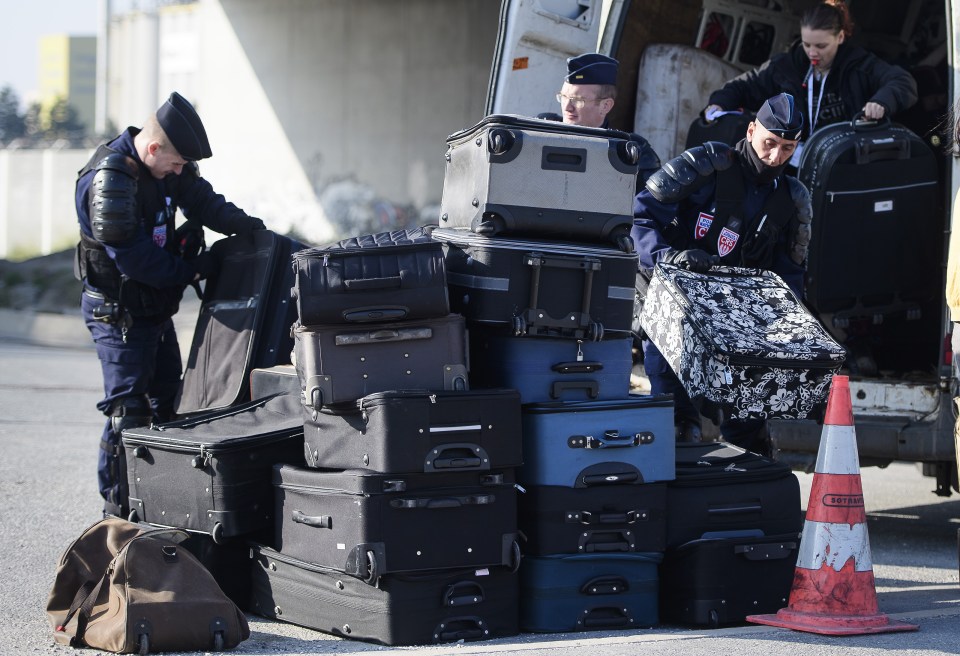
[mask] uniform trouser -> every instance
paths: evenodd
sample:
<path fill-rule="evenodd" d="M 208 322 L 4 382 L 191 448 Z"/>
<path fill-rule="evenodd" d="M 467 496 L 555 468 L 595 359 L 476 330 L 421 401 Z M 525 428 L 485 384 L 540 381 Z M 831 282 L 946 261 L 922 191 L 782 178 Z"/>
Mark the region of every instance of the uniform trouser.
<path fill-rule="evenodd" d="M 98 462 L 98 479 L 101 496 L 105 499 L 108 512 L 126 514 L 126 486 L 122 447 L 119 436 L 114 430 L 110 416 L 117 403 L 128 397 L 148 397 L 155 419 L 168 420 L 173 414 L 173 405 L 180 383 L 182 368 L 180 350 L 172 320 L 157 321 L 136 319 L 127 331 L 125 342 L 122 329 L 118 324 L 100 322 L 93 319 L 93 309 L 103 303 L 103 299 L 84 292 L 81 299 L 81 311 L 94 342 L 102 370 L 104 397 L 96 407 L 108 417 L 102 434 Z"/>
<path fill-rule="evenodd" d="M 643 339 L 644 367 L 651 386 L 651 394 L 672 394 L 674 398 L 675 423 L 683 421 L 692 423 L 699 427 L 701 423 L 700 414 L 692 402 L 681 382 L 656 346 L 648 339 Z M 748 450 L 767 455 L 769 454 L 768 435 L 765 421 L 761 419 L 735 420 L 722 421 L 719 429 L 724 440 Z"/>

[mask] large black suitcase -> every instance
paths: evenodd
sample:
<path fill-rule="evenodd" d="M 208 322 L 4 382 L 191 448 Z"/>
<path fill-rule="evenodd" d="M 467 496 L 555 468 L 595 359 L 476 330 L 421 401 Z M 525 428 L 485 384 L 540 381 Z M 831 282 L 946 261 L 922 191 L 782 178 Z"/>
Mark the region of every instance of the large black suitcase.
<path fill-rule="evenodd" d="M 224 408 L 249 398 L 249 375 L 251 370 L 290 362 L 290 355 L 293 344 L 290 329 L 296 318 L 295 306 L 289 301 L 293 278 L 290 264 L 292 253 L 306 247 L 301 243 L 267 230 L 258 230 L 246 235 L 238 235 L 215 242 L 209 250 L 219 263 L 217 273 L 206 281 L 202 303 L 176 403 L 176 412 L 181 415 Z"/>
<path fill-rule="evenodd" d="M 563 632 L 646 628 L 658 623 L 658 567 L 663 555 L 653 552 L 615 554 L 579 554 L 525 557 L 520 568 L 520 625 L 522 630 L 536 632 Z"/>
<path fill-rule="evenodd" d="M 363 397 L 351 408 L 344 410 L 324 409 L 306 420 L 304 428 L 306 463 L 312 467 L 335 469 L 358 469 L 388 473 L 418 473 L 500 469 L 522 465 L 522 445 L 520 433 L 520 395 L 515 389 L 454 391 L 400 390 L 380 392 Z"/>
<path fill-rule="evenodd" d="M 373 586 L 334 570 L 298 560 L 261 545 L 252 545 L 253 558 L 251 610 L 259 615 L 296 624 L 342 637 L 375 642 L 394 646 L 469 641 L 516 635 L 518 631 L 518 574 L 504 567 L 453 569 L 385 575 Z"/>
<path fill-rule="evenodd" d="M 298 396 L 276 395 L 152 427 L 127 428 L 123 431 L 122 440 L 126 458 L 132 520 L 208 533 L 218 542 L 230 537 L 270 528 L 273 524 L 272 467 L 278 463 L 303 463 L 303 420 Z"/>
<path fill-rule="evenodd" d="M 628 552 L 656 552 L 664 550 L 666 541 L 666 486 L 663 482 L 637 485 L 598 485 L 585 488 L 575 488 L 560 486 L 525 485 L 518 497 L 518 521 L 521 537 L 521 548 L 524 555 L 541 556 L 559 554 L 594 554 Z"/>
<path fill-rule="evenodd" d="M 937 157 L 921 138 L 897 123 L 856 121 L 832 124 L 816 131 L 805 143 L 797 175 L 811 192 L 814 217 L 806 286 L 806 301 L 817 313 L 829 313 L 839 326 L 857 316 L 882 318 L 895 313 L 918 315 L 925 300 L 940 296 L 941 260 L 937 254 L 944 227 L 936 210 L 939 203 Z"/>
<path fill-rule="evenodd" d="M 634 249 L 629 235 L 633 220 L 632 211 L 640 149 L 626 132 L 580 126 L 510 115 L 489 115 L 476 125 L 448 137 L 440 222 L 440 227 L 465 228 L 490 236 L 504 232 L 612 242 L 628 253 Z"/>
<path fill-rule="evenodd" d="M 293 257 L 294 283 L 292 292 L 296 302 L 300 324 L 306 325 L 363 322 L 380 322 L 442 317 L 450 313 L 442 250 L 422 228 L 357 236 L 327 247 L 306 249 L 299 252 Z"/>
<path fill-rule="evenodd" d="M 729 534 L 694 540 L 665 552 L 660 571 L 660 613 L 662 621 L 714 627 L 727 624 L 744 623 L 747 615 L 773 613 L 787 606 L 794 575 L 800 539 L 798 534 L 765 535 L 733 532 Z"/>
<path fill-rule="evenodd" d="M 467 231 L 436 229 L 432 237 L 443 243 L 452 310 L 464 315 L 468 321 L 504 329 L 516 335 L 548 335 L 587 339 L 601 339 L 605 333 L 630 333 L 634 298 L 634 284 L 638 261 L 636 254 L 594 245 L 484 237 Z"/>
<path fill-rule="evenodd" d="M 799 533 L 802 529 L 804 518 L 801 508 L 799 481 L 787 465 L 723 442 L 676 444 L 676 478 L 667 484 L 667 548 L 674 548 L 693 540 L 740 531 L 752 531 L 767 536 Z"/>
<path fill-rule="evenodd" d="M 440 474 L 384 474 L 353 470 L 327 471 L 278 465 L 274 469 L 277 550 L 300 560 L 326 566 L 373 583 L 383 574 L 434 569 L 497 566 L 515 567 L 518 561 L 516 498 L 513 470 Z"/>
<path fill-rule="evenodd" d="M 557 401 L 623 399 L 629 395 L 632 366 L 632 338 L 628 336 L 608 339 L 599 342 L 541 337 L 515 337 L 480 328 L 470 330 L 470 381 L 473 388 L 511 388 L 519 390 L 523 404 Z"/>
<path fill-rule="evenodd" d="M 844 364 L 846 352 L 810 313 L 780 277 L 767 270 L 719 266 L 706 273 L 692 272 L 667 263 L 655 266 L 640 316 L 644 331 L 679 378 L 694 405 L 718 424 L 725 419 L 817 418 L 825 407 L 833 374 Z"/>
<path fill-rule="evenodd" d="M 399 389 L 467 390 L 467 353 L 465 321 L 461 315 L 452 314 L 442 318 L 350 326 L 341 325 L 294 326 L 294 359 L 303 394 L 303 401 L 310 415 L 325 406 L 353 402 L 371 393 Z"/>

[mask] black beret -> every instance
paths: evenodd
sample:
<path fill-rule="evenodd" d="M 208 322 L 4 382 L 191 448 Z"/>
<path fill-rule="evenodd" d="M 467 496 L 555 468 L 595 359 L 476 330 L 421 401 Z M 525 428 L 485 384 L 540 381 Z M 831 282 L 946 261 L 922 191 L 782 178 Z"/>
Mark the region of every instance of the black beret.
<path fill-rule="evenodd" d="M 782 138 L 793 140 L 799 140 L 801 136 L 801 130 L 803 126 L 803 115 L 795 106 L 793 95 L 782 93 L 766 100 L 756 115 L 756 119 L 764 128 Z"/>
<path fill-rule="evenodd" d="M 564 80 L 571 84 L 593 84 L 616 85 L 619 62 L 615 59 L 598 53 L 587 53 L 567 59 L 567 68 L 568 72 Z"/>
<path fill-rule="evenodd" d="M 210 157 L 212 153 L 205 130 L 199 116 L 192 105 L 177 92 L 173 92 L 167 100 L 156 112 L 156 118 L 172 144 L 183 158 L 189 161 L 194 161 Z"/>

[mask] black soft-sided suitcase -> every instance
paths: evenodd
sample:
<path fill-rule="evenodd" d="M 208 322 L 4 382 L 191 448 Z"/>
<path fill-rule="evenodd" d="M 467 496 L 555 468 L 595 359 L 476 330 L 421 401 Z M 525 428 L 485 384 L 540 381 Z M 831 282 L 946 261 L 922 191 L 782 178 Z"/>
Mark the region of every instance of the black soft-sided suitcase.
<path fill-rule="evenodd" d="M 399 389 L 467 390 L 467 353 L 465 321 L 461 315 L 452 314 L 442 318 L 355 326 L 336 325 L 296 326 L 294 330 L 294 359 L 303 394 L 303 401 L 310 415 L 326 406 L 355 401 L 371 393 Z"/>
<path fill-rule="evenodd" d="M 735 533 L 690 541 L 665 553 L 660 571 L 660 612 L 662 621 L 715 627 L 726 624 L 743 623 L 747 615 L 773 613 L 787 606 L 794 576 L 799 544 L 799 535 L 794 533 L 768 536 Z"/>
<path fill-rule="evenodd" d="M 766 270 L 719 266 L 706 273 L 692 272 L 667 263 L 655 266 L 640 316 L 644 331 L 664 357 L 701 413 L 719 423 L 725 419 L 794 419 L 815 418 L 824 410 L 833 374 L 843 365 L 846 353 L 778 275 Z"/>
<path fill-rule="evenodd" d="M 515 567 L 520 555 L 517 540 L 516 497 L 513 470 L 440 474 L 384 474 L 353 470 L 327 471 L 279 465 L 274 470 L 276 513 L 276 547 L 282 552 L 297 559 L 329 567 L 373 583 L 383 574 L 434 569 L 497 566 Z"/>
<path fill-rule="evenodd" d="M 751 112 L 733 112 L 725 114 L 710 122 L 699 116 L 689 126 L 684 148 L 689 149 L 699 146 L 709 141 L 716 141 L 732 146 L 741 140 L 745 138 L 748 125 L 755 118 L 755 114 Z"/>
<path fill-rule="evenodd" d="M 667 547 L 674 548 L 693 540 L 736 531 L 757 531 L 766 536 L 800 533 L 803 526 L 799 482 L 788 465 L 722 442 L 676 444 L 676 478 L 667 484 Z"/>
<path fill-rule="evenodd" d="M 215 541 L 271 527 L 273 522 L 272 468 L 276 463 L 303 463 L 303 420 L 298 396 L 278 395 L 152 427 L 125 428 L 122 438 L 126 458 L 132 520 L 208 533 Z"/>
<path fill-rule="evenodd" d="M 520 626 L 522 630 L 536 632 L 560 632 L 646 628 L 658 623 L 658 566 L 662 557 L 658 552 L 593 555 L 585 554 L 525 557 L 520 568 Z"/>
<path fill-rule="evenodd" d="M 315 629 L 338 636 L 396 646 L 479 640 L 516 635 L 518 631 L 518 574 L 505 567 L 450 569 L 381 576 L 375 587 L 337 571 L 301 561 L 260 545 L 254 545 L 251 610 L 259 615 Z"/>
<path fill-rule="evenodd" d="M 520 433 L 520 395 L 515 389 L 463 391 L 394 390 L 367 395 L 347 410 L 324 409 L 306 420 L 304 428 L 306 463 L 312 467 L 335 469 L 359 469 L 388 473 L 416 473 L 485 470 L 519 466 L 522 462 L 522 445 Z"/>
<path fill-rule="evenodd" d="M 524 462 L 517 475 L 522 485 L 553 485 L 579 488 L 620 483 L 649 483 L 674 479 L 675 469 L 673 403 L 671 395 L 652 396 L 636 394 L 620 399 L 529 404 L 522 411 Z"/>
<path fill-rule="evenodd" d="M 640 150 L 628 133 L 510 115 L 489 115 L 475 126 L 448 136 L 440 221 L 441 228 L 465 228 L 490 236 L 504 232 L 612 242 L 628 253 L 634 249 L 629 234 L 633 220 L 632 210 Z"/>
<path fill-rule="evenodd" d="M 206 281 L 201 306 L 176 404 L 176 411 L 179 415 L 224 408 L 249 399 L 249 375 L 251 370 L 289 362 L 293 342 L 289 331 L 296 318 L 296 310 L 290 299 L 293 277 L 290 265 L 292 253 L 306 246 L 269 230 L 258 230 L 246 235 L 238 235 L 216 241 L 209 249 L 218 262 L 218 272 Z"/>
<path fill-rule="evenodd" d="M 833 124 L 817 130 L 805 143 L 797 175 L 811 192 L 814 216 L 807 274 L 806 300 L 815 311 L 843 320 L 858 316 L 869 317 L 920 311 L 923 301 L 938 296 L 942 260 L 936 255 L 944 228 L 938 217 L 938 175 L 936 155 L 922 139 L 904 127 L 891 122 L 854 121 Z"/>
<path fill-rule="evenodd" d="M 556 486 L 524 485 L 518 497 L 518 524 L 521 536 L 521 549 L 525 555 L 539 556 L 559 554 L 595 554 L 625 552 L 655 552 L 664 550 L 666 539 L 666 486 L 663 482 L 638 485 L 599 485 L 583 488 Z"/>
<path fill-rule="evenodd" d="M 477 328 L 470 331 L 470 381 L 473 388 L 507 387 L 519 390 L 522 404 L 561 401 L 620 399 L 629 395 L 632 366 L 632 338 L 628 336 L 606 339 L 599 342 L 542 337 L 515 337 Z"/>
<path fill-rule="evenodd" d="M 299 252 L 293 258 L 294 279 L 293 296 L 296 300 L 299 322 L 306 325 L 363 322 L 379 322 L 442 317 L 450 313 L 446 284 L 443 256 L 441 249 L 422 228 L 356 236 L 327 247 L 306 249 Z"/>
<path fill-rule="evenodd" d="M 436 229 L 432 237 L 443 243 L 452 310 L 464 315 L 468 321 L 504 329 L 516 335 L 551 335 L 587 339 L 601 339 L 605 333 L 630 333 L 634 299 L 634 282 L 637 269 L 637 255 L 606 247 L 580 244 L 484 237 L 467 231 Z"/>
<path fill-rule="evenodd" d="M 298 397 L 301 390 L 298 376 L 295 368 L 291 363 L 264 368 L 256 368 L 250 371 L 250 391 L 251 399 L 256 399 L 277 394 L 291 394 Z"/>

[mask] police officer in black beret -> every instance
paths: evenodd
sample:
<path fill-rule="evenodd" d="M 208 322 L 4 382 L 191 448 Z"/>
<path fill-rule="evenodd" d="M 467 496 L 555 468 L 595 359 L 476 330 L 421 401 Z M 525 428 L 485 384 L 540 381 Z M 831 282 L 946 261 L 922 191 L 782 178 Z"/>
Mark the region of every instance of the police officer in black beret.
<path fill-rule="evenodd" d="M 175 91 L 141 129 L 131 127 L 108 143 L 100 146 L 78 175 L 75 198 L 80 234 L 75 269 L 83 284 L 81 310 L 101 361 L 105 397 L 96 405 L 108 418 L 102 434 L 98 461 L 99 489 L 105 500 L 105 513 L 125 516 L 128 512 L 124 463 L 120 435 L 122 429 L 170 419 L 182 372 L 180 350 L 171 317 L 177 312 L 185 286 L 211 275 L 216 265 L 207 253 L 199 253 L 203 226 L 226 235 L 247 233 L 265 228 L 263 222 L 228 202 L 200 175 L 196 162 L 212 155 L 205 129 L 193 106 Z M 179 207 L 192 229 L 176 230 L 175 217 Z"/>
<path fill-rule="evenodd" d="M 567 124 L 598 128 L 609 128 L 607 116 L 614 106 L 617 93 L 617 79 L 619 64 L 616 59 L 599 53 L 587 53 L 567 59 L 567 73 L 561 88 L 555 97 L 560 104 L 561 114 L 547 113 L 538 114 L 538 118 L 560 120 Z M 631 139 L 640 144 L 640 154 L 637 190 L 641 189 L 649 176 L 660 167 L 660 159 L 648 141 L 637 133 L 631 133 Z"/>
<path fill-rule="evenodd" d="M 795 178 L 783 174 L 801 138 L 804 120 L 791 95 L 782 93 L 767 100 L 747 129 L 746 136 L 732 148 L 715 141 L 690 149 L 670 161 L 652 175 L 635 199 L 633 237 L 640 260 L 641 278 L 648 278 L 657 262 L 667 262 L 696 272 L 706 272 L 715 264 L 764 269 L 779 274 L 799 298 L 803 298 L 803 280 L 806 267 L 812 211 L 809 191 Z M 643 339 L 644 366 L 654 394 L 673 393 L 678 441 L 700 441 L 701 419 L 679 379 L 650 339 Z M 763 420 L 728 421 L 719 426 L 725 440 L 754 451 L 768 452 L 768 434 Z"/>

